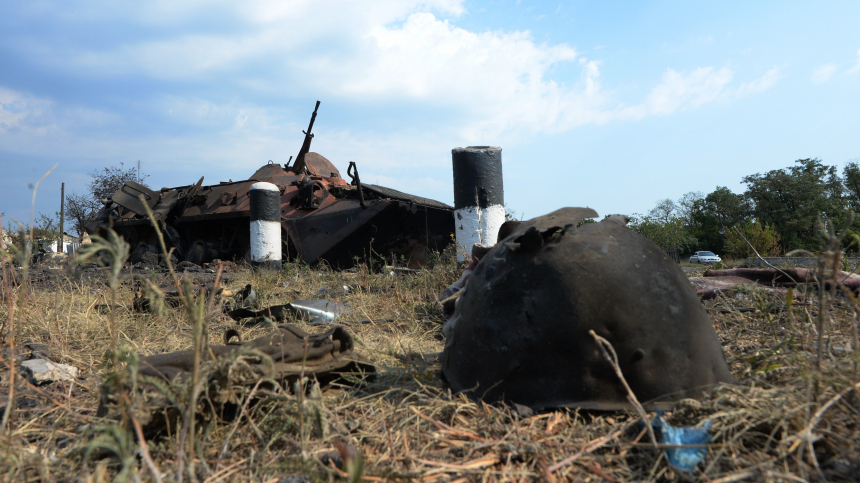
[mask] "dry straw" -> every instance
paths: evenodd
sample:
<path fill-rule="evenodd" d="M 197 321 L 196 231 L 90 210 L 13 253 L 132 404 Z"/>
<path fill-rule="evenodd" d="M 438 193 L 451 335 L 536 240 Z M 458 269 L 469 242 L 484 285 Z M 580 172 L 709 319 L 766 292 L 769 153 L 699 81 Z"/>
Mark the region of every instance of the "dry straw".
<path fill-rule="evenodd" d="M 676 427 L 711 421 L 713 436 L 704 461 L 689 475 L 672 468 L 639 422 L 651 416 L 634 412 L 599 413 L 567 409 L 529 414 L 507 405 L 488 405 L 451 393 L 442 379 L 438 362 L 429 354 L 441 351 L 441 314 L 435 307 L 435 295 L 460 275 L 452 261 L 415 274 L 393 275 L 363 266 L 354 273 L 290 264 L 279 271 L 260 271 L 246 266 L 223 273 L 221 283 L 236 291 L 251 282 L 263 306 L 319 296 L 320 291 L 352 308 L 352 318 L 377 322 L 346 324 L 360 352 L 379 368 L 377 379 L 349 386 L 294 392 L 290 388 L 256 385 L 234 387 L 235 419 L 225 421 L 213 416 L 201 384 L 208 370 L 204 364 L 189 385 L 173 388 L 181 425 L 145 441 L 142 426 L 150 415 L 135 392 L 120 393 L 126 420 L 95 417 L 104 382 L 115 381 L 117 390 L 132 385 L 136 356 L 192 348 L 199 353 L 222 339 L 224 327 L 235 325 L 220 314 L 218 298 L 198 299 L 187 289 L 192 282 L 213 282 L 217 274 L 142 273 L 123 268 L 111 283 L 111 269 L 83 263 L 59 271 L 36 266 L 26 276 L 7 252 L 3 256 L 3 306 L 0 310 L 6 344 L 24 353 L 37 344 L 47 345 L 55 361 L 79 367 L 84 376 L 73 384 L 61 382 L 35 388 L 15 374 L 12 351 L 4 349 L 2 391 L 5 427 L 0 438 L 2 480 L 59 480 L 274 481 L 290 475 L 305 475 L 313 481 L 720 481 L 851 481 L 860 465 L 860 408 L 858 404 L 857 297 L 844 290 L 823 291 L 814 286 L 798 288 L 799 302 L 787 306 L 768 292 L 742 291 L 707 304 L 719 335 L 738 386 L 722 386 L 703 401 L 684 400 L 664 418 Z M 137 293 L 140 283 L 179 289 L 184 305 L 142 314 L 128 309 Z M 271 328 L 239 328 L 245 341 L 267 333 Z M 824 257 L 827 273 L 833 273 L 834 257 Z M 322 329 L 294 320 L 311 333 Z M 753 312 L 734 310 L 755 305 Z"/>

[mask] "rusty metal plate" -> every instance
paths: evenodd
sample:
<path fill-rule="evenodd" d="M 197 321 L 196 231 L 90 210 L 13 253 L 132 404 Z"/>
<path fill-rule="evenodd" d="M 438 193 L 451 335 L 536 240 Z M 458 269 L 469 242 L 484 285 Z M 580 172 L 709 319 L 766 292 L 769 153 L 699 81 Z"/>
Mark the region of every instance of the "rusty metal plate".
<path fill-rule="evenodd" d="M 220 197 L 220 201 L 222 205 L 231 205 L 235 203 L 237 198 L 237 192 L 223 192 Z"/>
<path fill-rule="evenodd" d="M 120 189 L 111 196 L 111 200 L 117 204 L 138 215 L 146 216 L 146 208 L 141 201 L 140 196 L 144 197 L 145 204 L 151 209 L 156 205 L 159 200 L 159 194 L 153 191 L 148 188 L 133 181 L 127 181 Z"/>
<path fill-rule="evenodd" d="M 304 158 L 304 162 L 309 173 L 313 176 L 317 176 L 327 178 L 341 178 L 339 171 L 328 159 L 317 153 L 313 152 L 308 152 Z"/>

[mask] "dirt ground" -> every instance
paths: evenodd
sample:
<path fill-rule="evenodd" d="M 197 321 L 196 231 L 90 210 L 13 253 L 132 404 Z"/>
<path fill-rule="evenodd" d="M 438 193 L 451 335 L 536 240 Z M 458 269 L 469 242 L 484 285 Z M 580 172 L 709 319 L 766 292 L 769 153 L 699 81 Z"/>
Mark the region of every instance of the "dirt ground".
<path fill-rule="evenodd" d="M 591 412 L 569 409 L 532 413 L 503 405 L 487 405 L 450 392 L 434 355 L 443 349 L 442 314 L 435 304 L 436 294 L 460 276 L 455 265 L 442 263 L 431 269 L 372 272 L 365 266 L 349 273 L 292 264 L 277 272 L 232 265 L 220 275 L 219 283 L 235 294 L 251 283 L 261 307 L 323 297 L 349 305 L 351 313 L 339 319 L 356 343 L 357 351 L 377 368 L 377 377 L 321 392 L 296 392 L 284 386 L 250 395 L 250 388 L 235 388 L 235 407 L 244 408 L 238 417 L 218 418 L 199 408 L 193 431 L 181 445 L 178 426 L 141 442 L 136 436 L 135 419 L 146 411 L 133 396 L 123 416 L 114 411 L 105 418 L 96 417 L 101 392 L 125 370 L 109 352 L 145 355 L 188 349 L 201 329 L 212 345 L 223 344 L 224 331 L 237 328 L 245 341 L 273 331 L 272 327 L 244 327 L 222 314 L 221 303 L 236 303 L 233 296 L 212 296 L 212 306 L 166 306 L 153 312 L 133 311 L 133 299 L 176 289 L 177 283 L 165 269 L 125 267 L 111 287 L 109 270 L 91 264 L 52 267 L 45 262 L 24 273 L 5 264 L 0 329 L 4 337 L 0 390 L 5 426 L 0 432 L 0 474 L 4 481 L 55 481 L 162 480 L 302 482 L 317 481 L 640 481 L 858 481 L 860 477 L 860 393 L 858 389 L 857 304 L 852 294 L 811 293 L 790 303 L 755 286 L 745 286 L 705 304 L 738 384 L 719 387 L 707 400 L 684 400 L 663 417 L 676 427 L 712 423 L 706 456 L 691 473 L 681 471 L 668 464 L 664 449 L 650 444 L 636 412 Z M 46 358 L 80 369 L 78 379 L 35 386 L 10 369 L 13 340 L 16 358 Z M 219 275 L 214 267 L 176 269 L 179 288 L 215 283 Z M 185 411 L 193 398 L 181 388 L 173 388 L 177 410 Z M 328 329 L 297 319 L 288 321 L 314 333 Z M 703 268 L 683 267 L 687 276 L 700 276 Z"/>

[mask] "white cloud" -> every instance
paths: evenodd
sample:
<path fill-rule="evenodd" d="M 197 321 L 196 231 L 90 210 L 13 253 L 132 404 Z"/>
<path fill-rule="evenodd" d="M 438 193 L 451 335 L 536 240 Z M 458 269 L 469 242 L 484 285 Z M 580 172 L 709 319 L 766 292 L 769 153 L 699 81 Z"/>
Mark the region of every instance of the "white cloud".
<path fill-rule="evenodd" d="M 728 67 L 717 69 L 710 67 L 702 67 L 688 73 L 678 72 L 672 69 L 667 69 L 660 83 L 652 89 L 644 101 L 636 106 L 623 106 L 603 116 L 596 116 L 604 122 L 612 120 L 640 120 L 648 116 L 667 115 L 699 107 L 705 104 L 718 101 L 728 101 L 759 93 L 771 88 L 782 76 L 778 67 L 768 70 L 762 77 L 743 83 L 738 87 L 733 89 L 729 87 L 734 77 L 734 71 Z"/>
<path fill-rule="evenodd" d="M 769 70 L 761 77 L 752 81 L 743 83 L 740 86 L 737 90 L 737 95 L 741 97 L 762 92 L 772 87 L 782 76 L 779 67 L 774 67 Z"/>
<path fill-rule="evenodd" d="M 204 86 L 207 92 L 238 92 L 237 98 L 281 99 L 300 97 L 335 98 L 342 104 L 403 103 L 445 114 L 434 133 L 399 131 L 409 142 L 391 148 L 402 154 L 414 140 L 433 136 L 450 142 L 516 142 L 537 132 L 562 132 L 583 125 L 640 119 L 694 109 L 708 103 L 755 94 L 770 88 L 781 76 L 776 66 L 757 79 L 732 87 L 734 72 L 728 67 L 703 67 L 690 71 L 666 70 L 662 79 L 638 105 L 620 104 L 613 90 L 603 88 L 600 60 L 586 59 L 568 44 L 541 44 L 527 31 L 468 31 L 435 14 L 456 17 L 464 13 L 463 0 L 382 0 L 371 2 L 301 0 L 287 4 L 273 0 L 205 3 L 194 0 L 180 3 L 164 1 L 142 4 L 120 14 L 133 24 L 158 27 L 157 34 L 129 37 L 127 41 L 104 46 L 42 45 L 35 37 L 22 44 L 54 67 L 98 79 L 114 76 L 129 76 L 166 81 L 164 92 L 141 102 L 167 120 L 218 136 L 218 143 L 199 142 L 232 152 L 263 152 L 253 146 L 283 138 L 285 118 L 298 121 L 283 105 L 263 106 L 264 101 L 241 101 L 180 92 L 186 83 Z M 205 15 L 219 19 L 228 27 L 205 31 L 195 28 L 194 18 Z M 85 7 L 81 15 L 104 20 L 106 9 L 120 16 L 115 6 Z M 0 123 L 21 123 L 20 115 L 0 106 Z M 349 135 L 344 153 L 360 148 L 359 136 Z M 561 77 L 557 72 L 567 72 L 579 68 L 579 77 Z M 101 113 L 93 111 L 87 114 L 97 122 Z M 239 148 L 226 147 L 226 139 Z M 50 8 L 40 15 L 52 15 Z"/>
<path fill-rule="evenodd" d="M 837 69 L 837 66 L 833 64 L 828 64 L 817 67 L 813 74 L 812 80 L 817 83 L 823 83 L 829 80 L 835 73 Z"/>
<path fill-rule="evenodd" d="M 14 40 L 19 49 L 41 63 L 90 77 L 143 74 L 156 79 L 199 81 L 226 74 L 248 78 L 255 77 L 249 63 L 258 62 L 282 76 L 295 76 L 297 68 L 318 58 L 321 66 L 351 58 L 364 37 L 376 27 L 402 21 L 415 12 L 432 11 L 455 17 L 464 13 L 463 0 L 377 0 L 373 2 L 357 2 L 350 0 L 332 0 L 324 2 L 301 0 L 286 2 L 273 0 L 225 1 L 206 2 L 199 0 L 176 2 L 160 0 L 122 6 L 92 3 L 52 5 L 44 1 L 41 8 L 20 7 L 36 18 L 49 17 L 63 24 L 110 23 L 113 30 L 118 25 L 127 25 L 129 34 L 120 36 L 117 42 L 107 42 L 83 46 L 71 42 L 46 46 L 39 37 L 25 36 Z M 72 19 L 67 16 L 70 10 L 76 11 Z M 207 23 L 218 25 L 214 30 Z"/>
<path fill-rule="evenodd" d="M 473 33 L 457 27 L 428 13 L 410 15 L 403 25 L 394 27 L 378 26 L 368 34 L 369 48 L 353 62 L 343 65 L 331 79 L 330 88 L 340 95 L 360 97 L 397 97 L 429 102 L 439 105 L 462 107 L 469 125 L 463 133 L 470 138 L 496 134 L 518 124 L 525 124 L 540 129 L 548 126 L 545 120 L 558 119 L 558 101 L 569 92 L 586 90 L 585 86 L 566 86 L 549 79 L 548 72 L 555 65 L 575 61 L 577 52 L 565 44 L 548 46 L 535 44 L 529 32 L 495 32 Z"/>
<path fill-rule="evenodd" d="M 713 101 L 725 93 L 725 88 L 732 80 L 733 72 L 728 66 L 717 70 L 712 67 L 703 67 L 686 74 L 670 69 L 666 71 L 660 84 L 653 88 L 642 104 L 621 109 L 617 114 L 617 118 L 637 120 L 650 115 L 665 115 L 684 110 L 697 107 L 709 102 Z"/>
<path fill-rule="evenodd" d="M 860 50 L 858 50 L 857 53 L 857 58 L 856 62 L 847 72 L 847 73 L 852 74 L 857 72 L 860 71 Z"/>
<path fill-rule="evenodd" d="M 41 118 L 46 110 L 50 107 L 50 102 L 45 99 L 40 99 L 0 86 L 0 134 L 4 134 L 23 130 L 34 129 L 44 132 L 48 127 Z"/>
<path fill-rule="evenodd" d="M 392 93 L 415 98 L 434 96 L 456 96 L 456 102 L 477 96 L 481 99 L 507 98 L 531 85 L 540 85 L 547 69 L 554 64 L 575 60 L 575 50 L 563 44 L 555 46 L 539 46 L 534 44 L 528 32 L 503 33 L 499 32 L 474 33 L 452 26 L 446 21 L 438 20 L 430 13 L 418 13 L 410 16 L 402 27 L 388 28 L 380 26 L 368 33 L 373 45 L 358 63 L 364 65 L 349 65 L 349 69 L 359 67 L 355 80 L 347 78 L 341 86 L 344 92 L 360 95 L 376 95 Z"/>
<path fill-rule="evenodd" d="M 725 93 L 734 73 L 728 68 L 703 67 L 688 73 L 667 69 L 662 81 L 639 106 L 621 107 L 602 87 L 599 61 L 579 58 L 576 49 L 566 44 L 538 44 L 528 31 L 469 32 L 430 12 L 456 16 L 464 14 L 463 0 L 398 1 L 388 0 L 366 3 L 339 1 L 321 3 L 304 0 L 287 5 L 273 0 L 260 0 L 244 4 L 218 3 L 212 5 L 160 2 L 137 8 L 136 15 L 146 24 L 162 22 L 166 33 L 113 46 L 73 52 L 42 53 L 64 68 L 97 76 L 141 75 L 147 78 L 192 83 L 218 83 L 281 97 L 287 92 L 313 92 L 322 97 L 333 97 L 361 102 L 376 98 L 390 102 L 400 100 L 456 111 L 459 136 L 471 142 L 540 131 L 559 132 L 590 123 L 603 123 L 618 119 L 639 119 L 649 115 L 665 115 L 709 103 Z M 216 33 L 169 27 L 214 10 L 217 16 L 230 16 L 231 29 Z M 763 78 L 740 86 L 738 93 L 745 95 L 767 89 L 779 76 L 775 69 Z M 553 75 L 557 67 L 580 66 L 580 78 L 559 78 Z"/>
<path fill-rule="evenodd" d="M 351 19 L 353 24 L 364 25 L 384 24 L 403 19 L 417 11 L 435 11 L 456 16 L 462 15 L 465 11 L 462 0 L 376 0 L 372 2 L 358 2 L 347 0 L 334 0 L 321 3 L 311 0 L 287 2 L 276 0 L 259 0 L 251 2 L 235 4 L 236 12 L 257 23 L 275 23 L 280 28 L 284 20 L 302 20 L 313 15 L 318 20 L 330 19 L 337 23 Z M 301 25 L 294 25 L 298 28 L 308 28 Z M 316 22 L 312 27 L 320 25 Z"/>
<path fill-rule="evenodd" d="M 691 107 L 696 107 L 714 100 L 721 94 L 725 86 L 732 80 L 733 72 L 727 67 L 716 70 L 712 67 L 699 68 L 687 75 L 668 69 L 661 83 L 651 91 L 645 103 L 650 113 L 657 114 L 669 114 L 673 112 Z"/>
<path fill-rule="evenodd" d="M 36 155 L 64 156 L 71 153 L 78 153 L 78 149 L 83 146 L 89 146 L 92 151 L 82 150 L 79 154 L 86 156 L 100 150 L 97 146 L 105 141 L 105 136 L 100 131 L 106 126 L 115 127 L 120 121 L 117 115 L 85 107 L 62 105 L 54 100 L 35 96 L 22 92 L 0 86 L 0 150 L 11 153 L 22 153 Z"/>

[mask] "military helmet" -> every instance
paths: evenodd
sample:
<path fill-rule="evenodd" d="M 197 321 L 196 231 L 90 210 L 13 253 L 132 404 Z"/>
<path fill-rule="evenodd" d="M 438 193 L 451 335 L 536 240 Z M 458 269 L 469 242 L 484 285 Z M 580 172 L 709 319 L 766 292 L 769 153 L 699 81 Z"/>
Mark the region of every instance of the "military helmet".
<path fill-rule="evenodd" d="M 595 223 L 577 224 L 584 219 L 598 216 L 588 208 L 565 208 L 523 223 L 482 258 L 472 274 L 451 318 L 445 328 L 446 344 L 442 357 L 443 373 L 454 390 L 488 402 L 503 400 L 536 408 L 571 407 L 612 410 L 630 408 L 626 391 L 589 330 L 610 341 L 618 356 L 620 368 L 636 397 L 649 408 L 685 398 L 702 396 L 718 383 L 733 381 L 712 324 L 694 290 L 679 266 L 651 241 L 626 227 L 626 218 L 617 216 Z"/>

